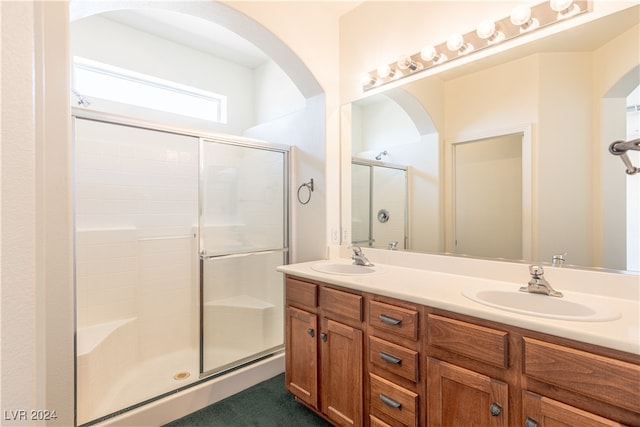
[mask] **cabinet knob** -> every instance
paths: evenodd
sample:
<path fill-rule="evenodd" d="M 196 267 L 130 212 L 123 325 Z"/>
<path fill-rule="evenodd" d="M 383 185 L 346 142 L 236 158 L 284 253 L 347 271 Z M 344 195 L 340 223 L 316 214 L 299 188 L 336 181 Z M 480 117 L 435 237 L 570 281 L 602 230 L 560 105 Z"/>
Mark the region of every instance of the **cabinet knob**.
<path fill-rule="evenodd" d="M 327 341 L 328 337 L 329 336 L 325 333 L 323 331 L 320 335 L 321 340 L 325 342 Z"/>
<path fill-rule="evenodd" d="M 524 424 L 524 427 L 538 427 L 538 422 L 534 419 L 530 417 L 527 417 Z"/>
<path fill-rule="evenodd" d="M 307 333 L 312 337 L 316 336 L 315 335 L 315 332 L 313 328 L 309 328 L 308 330 L 307 328 Z"/>
<path fill-rule="evenodd" d="M 491 416 L 499 416 L 501 413 L 502 407 L 498 404 L 494 402 L 490 406 L 490 412 Z"/>

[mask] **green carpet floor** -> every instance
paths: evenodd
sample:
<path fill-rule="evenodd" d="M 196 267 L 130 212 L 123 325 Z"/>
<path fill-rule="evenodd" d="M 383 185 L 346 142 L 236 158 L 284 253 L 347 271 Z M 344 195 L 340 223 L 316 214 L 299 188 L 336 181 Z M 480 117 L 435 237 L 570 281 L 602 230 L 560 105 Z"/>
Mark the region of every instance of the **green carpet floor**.
<path fill-rule="evenodd" d="M 180 427 L 184 426 L 195 427 L 205 426 L 220 427 L 299 427 L 312 426 L 331 427 L 330 423 L 319 417 L 303 405 L 295 400 L 291 394 L 286 391 L 284 383 L 284 373 L 273 378 L 263 382 L 194 413 L 169 423 L 165 427 Z"/>

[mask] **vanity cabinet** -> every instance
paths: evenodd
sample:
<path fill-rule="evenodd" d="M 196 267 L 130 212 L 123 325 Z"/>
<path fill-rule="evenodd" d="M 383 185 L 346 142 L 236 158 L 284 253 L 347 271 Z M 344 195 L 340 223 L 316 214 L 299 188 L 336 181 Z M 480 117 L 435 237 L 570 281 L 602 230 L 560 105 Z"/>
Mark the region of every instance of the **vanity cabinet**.
<path fill-rule="evenodd" d="M 319 282 L 287 276 L 286 385 L 292 394 L 336 425 L 379 427 L 431 426 L 523 426 L 527 427 L 588 426 L 640 426 L 640 356 L 607 348 L 365 292 L 360 293 Z"/>
<path fill-rule="evenodd" d="M 336 426 L 363 426 L 363 363 L 362 296 L 316 283 L 289 277 L 286 281 L 286 298 L 285 381 L 287 389 L 301 401 L 320 413 Z"/>

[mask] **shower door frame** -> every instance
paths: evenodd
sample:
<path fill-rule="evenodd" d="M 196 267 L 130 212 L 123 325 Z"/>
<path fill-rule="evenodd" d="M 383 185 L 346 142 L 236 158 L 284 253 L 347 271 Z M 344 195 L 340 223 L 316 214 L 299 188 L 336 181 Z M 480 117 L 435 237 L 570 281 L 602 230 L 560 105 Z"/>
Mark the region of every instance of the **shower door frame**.
<path fill-rule="evenodd" d="M 409 238 L 409 166 L 358 158 L 353 157 L 351 161 L 351 166 L 355 165 L 369 167 L 369 202 L 368 239 L 361 241 L 352 241 L 351 244 L 356 245 L 365 243 L 370 247 L 374 247 L 373 225 L 374 217 L 373 207 L 374 181 L 374 167 L 380 167 L 390 169 L 405 171 L 405 186 L 404 209 L 404 234 L 403 239 L 404 249 L 408 248 L 410 243 Z"/>
<path fill-rule="evenodd" d="M 225 259 L 279 253 L 283 253 L 283 264 L 289 264 L 290 246 L 290 198 L 291 146 L 267 143 L 263 141 L 217 135 L 200 136 L 199 147 L 199 184 L 198 197 L 199 201 L 198 224 L 199 287 L 200 331 L 200 378 L 214 378 L 262 359 L 284 351 L 284 342 L 276 347 L 270 348 L 227 365 L 205 371 L 204 362 L 204 281 L 204 265 L 206 261 L 217 259 Z M 203 177 L 205 165 L 204 147 L 206 143 L 219 143 L 246 148 L 282 153 L 284 157 L 283 186 L 283 247 L 270 249 L 225 254 L 207 255 L 203 249 L 204 245 L 203 219 L 204 215 L 204 193 Z"/>
<path fill-rule="evenodd" d="M 290 257 L 290 220 L 291 216 L 290 189 L 291 160 L 294 147 L 281 144 L 270 143 L 245 137 L 226 135 L 178 126 L 167 125 L 163 123 L 105 112 L 76 107 L 71 107 L 72 128 L 71 132 L 73 144 L 75 144 L 75 132 L 73 123 L 77 119 L 81 119 L 110 124 L 191 137 L 199 139 L 198 156 L 198 174 L 200 174 L 202 155 L 202 140 L 223 141 L 243 146 L 284 152 L 284 224 L 283 248 L 277 250 L 260 252 L 265 253 L 278 251 L 283 253 L 283 262 L 288 264 Z M 199 377 L 196 381 L 144 399 L 130 406 L 88 422 L 90 424 L 109 419 L 120 414 L 172 395 L 179 391 L 194 387 L 237 369 L 279 354 L 284 351 L 284 342 L 279 346 L 275 347 L 252 358 L 220 371 L 208 373 L 199 372 Z M 199 258 L 199 282 L 198 286 L 200 307 L 200 366 L 203 364 L 202 351 L 202 318 L 203 314 L 202 305 L 203 294 L 202 289 L 202 257 L 196 253 Z M 76 337 L 74 340 L 74 402 L 77 409 L 78 389 L 77 381 L 78 361 Z M 74 312 L 78 311 L 77 278 L 74 270 L 73 287 Z M 201 187 L 198 191 L 198 231 L 199 251 L 200 243 Z M 76 230 L 74 217 L 73 231 L 74 235 L 73 251 L 74 255 L 74 269 L 77 249 L 75 239 Z M 74 313 L 74 337 L 77 333 L 77 315 Z M 259 252 L 248 253 L 227 256 L 243 256 L 260 253 Z"/>

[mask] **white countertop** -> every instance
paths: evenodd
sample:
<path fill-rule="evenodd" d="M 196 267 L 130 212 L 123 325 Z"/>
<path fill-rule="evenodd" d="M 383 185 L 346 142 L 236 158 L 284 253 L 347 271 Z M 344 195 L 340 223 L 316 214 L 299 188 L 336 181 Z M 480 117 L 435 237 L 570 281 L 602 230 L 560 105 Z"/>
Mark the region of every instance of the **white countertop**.
<path fill-rule="evenodd" d="M 521 314 L 490 307 L 471 300 L 462 295 L 462 290 L 483 287 L 495 289 L 517 289 L 528 281 L 528 275 L 524 279 L 524 283 L 516 283 L 434 271 L 376 263 L 376 268 L 382 271 L 374 274 L 352 276 L 323 273 L 312 269 L 313 265 L 326 262 L 351 264 L 351 260 L 340 258 L 279 266 L 277 271 L 304 278 L 316 280 L 356 290 L 378 294 L 432 307 L 502 323 L 640 355 L 640 304 L 635 295 L 627 298 L 596 295 L 598 302 L 615 308 L 621 315 L 618 319 L 609 321 L 575 321 L 544 318 Z M 568 296 L 579 293 L 552 282 L 555 289 L 563 292 Z M 595 297 L 592 292 L 589 297 Z"/>

